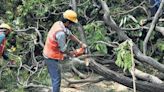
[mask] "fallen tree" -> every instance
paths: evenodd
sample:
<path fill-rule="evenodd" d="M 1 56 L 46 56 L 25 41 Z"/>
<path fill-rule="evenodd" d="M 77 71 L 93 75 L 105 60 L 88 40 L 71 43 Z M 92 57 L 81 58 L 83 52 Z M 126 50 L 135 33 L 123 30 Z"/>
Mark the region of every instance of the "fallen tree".
<path fill-rule="evenodd" d="M 91 62 L 90 60 L 90 67 L 93 69 L 99 74 L 105 78 L 109 79 L 107 80 L 112 80 L 119 83 L 129 87 L 133 88 L 133 83 L 132 79 L 122 75 L 109 69 L 105 67 L 100 64 L 99 64 L 92 60 Z M 136 86 L 137 90 L 145 92 L 163 92 L 164 88 L 163 89 L 164 84 L 157 84 L 151 83 L 144 81 L 136 81 Z"/>

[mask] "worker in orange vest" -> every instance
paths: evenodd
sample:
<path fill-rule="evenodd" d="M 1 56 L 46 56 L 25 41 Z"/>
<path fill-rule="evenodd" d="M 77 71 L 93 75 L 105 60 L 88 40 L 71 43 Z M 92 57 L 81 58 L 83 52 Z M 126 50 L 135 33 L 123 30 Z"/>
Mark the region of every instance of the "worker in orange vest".
<path fill-rule="evenodd" d="M 64 60 L 64 54 L 69 54 L 73 56 L 74 56 L 75 53 L 69 53 L 66 49 L 66 41 L 67 39 L 71 39 L 71 40 L 75 41 L 81 45 L 81 47 L 85 48 L 86 46 L 86 44 L 85 44 L 78 39 L 78 38 L 73 35 L 69 29 L 73 24 L 78 23 L 77 15 L 75 11 L 71 10 L 66 10 L 63 14 L 63 19 L 60 21 L 55 22 L 48 33 L 47 37 L 43 51 L 43 54 L 45 58 L 45 62 L 47 66 L 49 74 L 51 78 L 53 90 L 53 92 L 60 92 L 61 75 L 60 73 L 59 64 L 58 66 L 60 60 Z"/>
<path fill-rule="evenodd" d="M 0 26 L 0 58 L 2 56 L 5 60 L 9 60 L 8 54 L 5 52 L 4 51 L 6 45 L 6 41 L 8 36 L 12 30 L 12 29 L 8 24 L 2 23 Z M 11 60 L 10 60 L 9 64 L 15 64 L 15 61 Z"/>

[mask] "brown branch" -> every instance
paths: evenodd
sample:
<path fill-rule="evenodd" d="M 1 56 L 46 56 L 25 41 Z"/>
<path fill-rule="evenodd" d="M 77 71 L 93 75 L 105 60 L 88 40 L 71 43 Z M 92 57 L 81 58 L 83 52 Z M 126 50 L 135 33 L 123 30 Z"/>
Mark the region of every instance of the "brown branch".
<path fill-rule="evenodd" d="M 3 70 L 3 69 L 7 67 L 8 63 L 7 64 L 2 66 L 0 69 L 0 79 L 1 81 L 1 77 Z M 0 62 L 1 62 L 1 61 L 0 60 Z"/>
<path fill-rule="evenodd" d="M 42 88 L 46 88 L 51 89 L 51 87 L 43 85 L 38 85 L 31 83 L 27 84 L 29 85 L 24 86 L 24 88 L 36 87 L 35 88 L 37 87 Z"/>
<path fill-rule="evenodd" d="M 153 83 L 160 84 L 164 82 L 157 77 L 143 72 L 137 69 L 136 68 L 134 72 L 136 76 L 136 77 L 147 81 Z"/>
<path fill-rule="evenodd" d="M 79 71 L 78 71 L 76 67 L 72 64 L 71 69 L 72 67 L 72 69 L 80 78 L 85 79 L 87 78 L 87 76 Z"/>
<path fill-rule="evenodd" d="M 72 8 L 75 12 L 77 9 L 76 5 L 77 7 L 76 0 L 70 0 L 69 6 L 72 7 Z"/>
<path fill-rule="evenodd" d="M 90 63 L 90 67 L 96 71 L 97 73 L 101 75 L 108 80 L 112 80 L 119 83 L 129 87 L 132 88 L 133 82 L 131 78 L 121 75 L 121 74 L 108 69 L 108 68 L 105 67 L 99 64 L 94 61 L 91 61 Z M 163 88 L 164 84 L 156 84 L 147 82 L 137 81 L 136 79 L 136 86 L 137 90 L 145 92 L 163 92 L 164 88 L 164 86 Z"/>
<path fill-rule="evenodd" d="M 144 80 L 148 82 L 160 84 L 164 82 L 159 78 L 155 76 L 144 72 L 135 68 L 134 72 L 136 77 L 142 80 Z M 115 63 L 115 61 L 113 60 L 99 60 L 98 63 L 100 63 L 100 64 L 104 62 L 108 62 L 106 63 L 104 64 L 107 65 L 107 63 L 110 64 L 110 65 Z M 109 67 L 108 69 L 110 69 Z M 96 59 L 96 61 L 97 61 L 97 60 Z M 136 63 L 136 62 L 135 61 L 135 63 Z M 112 68 L 112 70 L 113 70 L 113 69 Z"/>
<path fill-rule="evenodd" d="M 19 68 L 17 70 L 17 83 L 21 85 L 25 85 L 20 81 L 20 76 L 19 78 L 21 67 L 22 69 L 22 62 L 20 60 Z"/>
<path fill-rule="evenodd" d="M 78 23 L 78 31 L 80 32 L 80 38 L 81 38 L 82 42 L 86 43 L 85 34 L 84 34 L 84 29 L 83 29 L 83 26 L 80 23 Z M 76 9 L 78 9 L 76 8 L 77 7 L 76 4 L 74 4 L 77 1 L 73 0 L 73 2 L 71 2 L 71 6 L 74 6 L 72 7 L 74 9 L 74 11 L 78 11 Z M 73 2 L 74 2 L 74 3 Z"/>
<path fill-rule="evenodd" d="M 137 6 L 131 9 L 126 11 L 127 12 L 116 13 L 118 14 L 113 14 L 110 16 L 115 16 L 122 15 L 132 12 L 137 9 L 143 9 L 145 12 L 147 16 L 148 14 L 146 10 L 142 5 L 147 2 L 144 1 L 142 2 Z"/>
<path fill-rule="evenodd" d="M 132 31 L 137 31 L 141 29 L 145 29 L 147 30 L 151 29 L 147 26 L 141 26 L 143 27 L 135 28 L 121 28 L 121 30 Z M 160 32 L 164 37 L 164 27 L 156 26 L 155 28 L 155 32 L 156 31 Z"/>
<path fill-rule="evenodd" d="M 27 86 L 30 79 L 38 70 L 38 62 L 37 65 L 35 65 L 35 71 L 30 70 L 34 67 L 30 67 L 26 65 L 22 65 L 22 61 L 18 61 L 20 62 L 19 67 L 17 70 L 17 83 L 23 86 L 23 87 Z M 30 72 L 30 74 L 25 81 L 21 81 L 20 75 L 20 71 L 22 67 L 28 71 Z"/>
<path fill-rule="evenodd" d="M 71 80 L 64 77 L 64 78 L 68 83 L 69 81 L 69 85 L 72 84 L 86 83 L 88 82 L 93 83 L 97 83 L 102 81 L 106 79 L 102 77 L 94 79 L 93 78 L 91 79 L 77 80 Z"/>
<path fill-rule="evenodd" d="M 28 27 L 30 28 L 20 30 L 16 30 L 16 32 L 25 32 L 29 30 L 33 30 L 38 34 L 39 38 L 39 42 L 37 42 L 41 45 L 40 46 L 44 47 L 44 44 L 42 40 L 42 36 L 38 29 L 34 27 Z"/>
<path fill-rule="evenodd" d="M 164 36 L 164 27 L 162 27 L 156 26 L 155 30 L 159 32 Z"/>
<path fill-rule="evenodd" d="M 158 20 L 163 10 L 164 4 L 164 0 L 162 0 L 159 8 L 156 13 L 154 18 L 152 22 L 149 30 L 144 40 L 143 47 L 143 51 L 144 55 L 146 55 L 147 49 L 147 44 L 152 32 L 155 27 Z"/>
<path fill-rule="evenodd" d="M 97 41 L 96 43 L 104 44 L 110 47 L 114 47 L 114 48 L 118 47 L 119 44 L 117 43 L 112 42 L 114 43 L 110 42 L 112 43 L 110 43 L 102 41 Z"/>

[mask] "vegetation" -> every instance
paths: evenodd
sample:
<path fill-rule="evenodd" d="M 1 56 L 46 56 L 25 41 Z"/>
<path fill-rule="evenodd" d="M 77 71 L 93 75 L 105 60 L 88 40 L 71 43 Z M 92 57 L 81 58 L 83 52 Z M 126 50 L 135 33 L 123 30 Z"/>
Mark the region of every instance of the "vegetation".
<path fill-rule="evenodd" d="M 147 44 L 147 50 L 145 54 L 142 54 L 143 50 L 144 42 L 146 36 L 148 32 L 153 20 L 150 16 L 150 7 L 149 0 L 82 0 L 1 0 L 0 7 L 0 23 L 4 22 L 10 24 L 14 30 L 9 36 L 7 44 L 6 50 L 9 54 L 10 59 L 16 61 L 16 65 L 12 66 L 8 65 L 8 61 L 6 61 L 1 58 L 0 63 L 0 89 L 5 89 L 10 92 L 24 92 L 27 88 L 31 87 L 30 84 L 38 85 L 42 85 L 44 87 L 49 87 L 51 83 L 48 75 L 47 70 L 44 64 L 42 53 L 44 43 L 48 32 L 50 28 L 54 22 L 60 20 L 63 12 L 68 9 L 74 9 L 78 14 L 79 23 L 72 29 L 73 33 L 77 35 L 81 40 L 85 41 L 88 46 L 90 53 L 83 57 L 79 57 L 77 58 L 85 61 L 89 60 L 90 63 L 88 67 L 84 67 L 79 65 L 73 68 L 79 69 L 79 71 L 83 76 L 82 78 L 86 78 L 86 72 L 90 73 L 93 69 L 98 75 L 103 76 L 102 80 L 107 80 L 111 78 L 112 80 L 124 85 L 132 88 L 132 84 L 127 82 L 128 81 L 122 82 L 119 80 L 125 80 L 118 77 L 113 76 L 118 73 L 130 82 L 132 78 L 131 76 L 128 76 L 129 72 L 125 70 L 131 69 L 132 65 L 132 59 L 134 59 L 136 66 L 134 67 L 154 77 L 151 79 L 151 78 L 146 77 L 143 78 L 136 74 L 136 85 L 145 85 L 136 89 L 142 91 L 146 89 L 146 92 L 153 92 L 153 87 L 155 87 L 162 92 L 163 80 L 164 77 L 155 77 L 164 73 L 164 67 L 163 63 L 164 59 L 164 24 L 162 19 L 163 15 L 160 16 L 152 33 L 151 34 Z M 11 39 L 16 39 L 16 50 L 13 50 L 12 46 L 10 42 Z M 75 44 L 70 42 L 68 46 L 73 46 L 74 48 L 78 48 Z M 155 78 L 161 82 L 156 85 L 152 80 L 157 80 Z M 110 67 L 111 61 L 116 63 L 112 63 L 114 69 Z M 128 48 L 132 46 L 133 48 L 133 52 Z M 82 80 L 81 75 L 78 75 L 80 80 Z M 143 83 L 145 80 L 148 84 L 147 85 Z M 67 81 L 71 84 L 75 82 Z M 121 67 L 121 68 L 115 66 L 115 64 Z M 134 57 L 130 56 L 134 53 Z M 164 3 L 164 0 L 160 1 Z M 72 68 L 71 66 L 68 68 Z M 86 70 L 89 68 L 87 72 Z"/>

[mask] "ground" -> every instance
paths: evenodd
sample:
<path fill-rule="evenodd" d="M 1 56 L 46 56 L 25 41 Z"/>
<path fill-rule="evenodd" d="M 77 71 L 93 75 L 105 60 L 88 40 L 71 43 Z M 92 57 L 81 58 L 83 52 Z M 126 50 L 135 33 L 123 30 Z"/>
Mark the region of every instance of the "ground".
<path fill-rule="evenodd" d="M 61 92 L 132 92 L 132 90 L 122 85 L 115 82 L 109 81 L 102 81 L 102 82 L 91 84 L 86 84 L 88 83 L 82 84 L 77 84 L 73 86 L 75 88 L 71 88 L 65 87 L 62 85 L 61 90 Z"/>
<path fill-rule="evenodd" d="M 70 85 L 68 88 L 67 82 L 64 80 L 62 80 L 61 91 L 62 92 L 132 92 L 132 89 L 126 87 L 122 85 L 115 82 L 109 81 L 104 81 L 97 83 L 93 83 L 89 84 L 91 83 L 86 83 L 80 84 Z M 50 92 L 50 89 L 44 88 L 34 88 L 29 91 L 26 92 Z M 8 92 L 5 90 L 0 90 L 0 92 Z"/>

